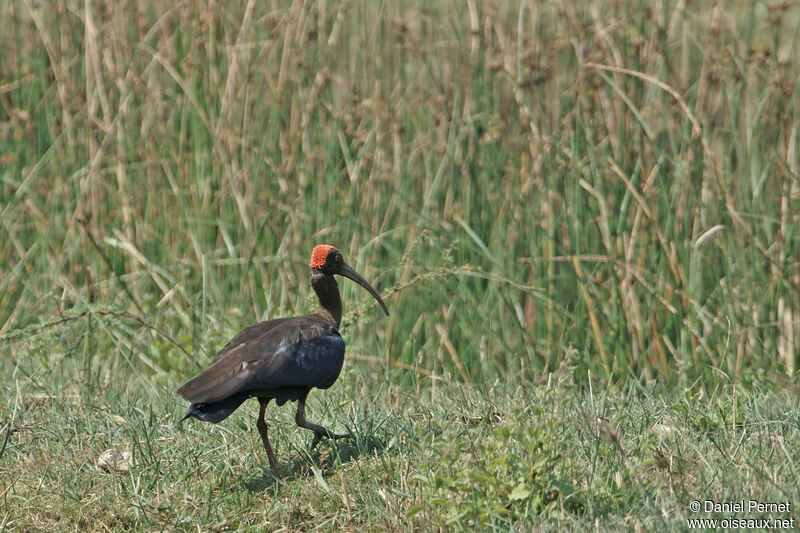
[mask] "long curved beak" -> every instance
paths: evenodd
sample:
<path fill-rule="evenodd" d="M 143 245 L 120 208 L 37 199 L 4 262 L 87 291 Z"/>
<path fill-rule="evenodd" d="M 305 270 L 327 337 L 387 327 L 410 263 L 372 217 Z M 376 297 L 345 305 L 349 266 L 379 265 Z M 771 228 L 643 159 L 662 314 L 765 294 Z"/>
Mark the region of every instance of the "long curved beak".
<path fill-rule="evenodd" d="M 352 280 L 360 285 L 370 293 L 378 302 L 387 316 L 389 315 L 387 307 L 375 289 L 360 275 L 351 267 L 342 261 L 339 274 L 344 276 Z"/>

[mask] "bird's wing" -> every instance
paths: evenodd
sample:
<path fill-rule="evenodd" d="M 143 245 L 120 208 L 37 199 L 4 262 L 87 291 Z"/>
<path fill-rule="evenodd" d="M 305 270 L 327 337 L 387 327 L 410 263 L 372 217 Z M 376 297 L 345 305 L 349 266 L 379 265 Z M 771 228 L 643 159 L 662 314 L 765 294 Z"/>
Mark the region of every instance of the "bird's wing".
<path fill-rule="evenodd" d="M 250 334 L 237 343 L 231 342 L 215 359 L 212 365 L 204 372 L 177 390 L 186 400 L 199 403 L 211 403 L 220 401 L 240 392 L 263 390 L 273 390 L 284 387 L 326 388 L 333 384 L 341 369 L 344 356 L 344 342 L 336 329 L 311 317 L 311 316 L 282 319 L 281 327 L 274 326 L 263 329 L 261 335 Z M 236 337 L 241 337 L 247 330 Z"/>
<path fill-rule="evenodd" d="M 222 357 L 226 354 L 236 349 L 239 345 L 253 341 L 263 336 L 272 329 L 292 320 L 292 318 L 306 318 L 304 317 L 291 317 L 289 318 L 280 318 L 261 322 L 246 328 L 239 333 L 220 350 L 210 364 L 212 366 Z"/>

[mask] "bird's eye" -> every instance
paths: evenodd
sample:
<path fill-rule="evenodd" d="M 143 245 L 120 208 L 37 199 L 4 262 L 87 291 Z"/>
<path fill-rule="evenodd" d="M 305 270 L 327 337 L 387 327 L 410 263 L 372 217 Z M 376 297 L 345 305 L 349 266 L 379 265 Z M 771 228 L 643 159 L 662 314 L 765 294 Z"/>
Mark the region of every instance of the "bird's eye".
<path fill-rule="evenodd" d="M 341 255 L 337 254 L 336 256 L 335 254 L 335 260 L 336 262 L 340 262 L 342 259 Z"/>

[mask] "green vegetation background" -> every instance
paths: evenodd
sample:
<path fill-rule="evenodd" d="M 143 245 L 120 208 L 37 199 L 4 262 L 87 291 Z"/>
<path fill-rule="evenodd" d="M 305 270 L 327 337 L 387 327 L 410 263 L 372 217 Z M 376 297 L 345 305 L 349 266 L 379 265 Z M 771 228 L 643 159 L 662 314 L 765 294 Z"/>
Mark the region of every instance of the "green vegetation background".
<path fill-rule="evenodd" d="M 800 6 L 773 1 L 407 2 L 93 2 L 0 0 L 0 397 L 3 411 L 0 459 L 0 530 L 351 528 L 381 529 L 583 527 L 682 528 L 692 498 L 799 500 L 795 466 L 799 456 L 796 362 L 800 353 Z M 259 320 L 313 310 L 306 264 L 313 244 L 337 245 L 348 261 L 384 294 L 392 315 L 386 319 L 363 290 L 343 280 L 347 366 L 335 388 L 312 395 L 311 416 L 356 431 L 358 440 L 308 450 L 308 437 L 293 427 L 290 409 L 272 409 L 281 474 L 267 473 L 247 405 L 224 425 L 176 424 L 185 406 L 173 389 L 197 372 L 237 330 Z M 93 463 L 98 454 L 111 446 L 132 450 L 138 465 L 128 474 L 102 474 Z"/>

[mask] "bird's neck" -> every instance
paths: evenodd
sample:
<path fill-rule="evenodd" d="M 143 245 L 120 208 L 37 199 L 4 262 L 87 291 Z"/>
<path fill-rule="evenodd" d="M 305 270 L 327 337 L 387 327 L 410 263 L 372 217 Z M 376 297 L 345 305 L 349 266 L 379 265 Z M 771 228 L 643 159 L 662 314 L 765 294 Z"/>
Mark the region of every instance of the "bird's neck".
<path fill-rule="evenodd" d="M 333 276 L 326 274 L 319 270 L 313 269 L 311 276 L 311 284 L 319 299 L 320 307 L 316 313 L 338 330 L 341 321 L 342 313 L 342 303 L 337 283 Z"/>

